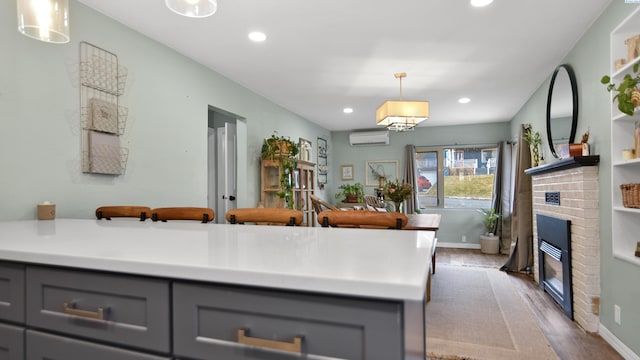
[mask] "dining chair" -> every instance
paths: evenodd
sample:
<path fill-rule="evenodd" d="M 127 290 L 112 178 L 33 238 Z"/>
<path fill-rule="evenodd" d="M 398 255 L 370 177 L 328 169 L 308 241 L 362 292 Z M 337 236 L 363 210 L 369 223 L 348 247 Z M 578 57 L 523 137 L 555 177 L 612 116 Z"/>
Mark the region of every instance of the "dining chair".
<path fill-rule="evenodd" d="M 144 221 L 151 216 L 151 208 L 144 206 L 100 206 L 95 211 L 95 215 L 97 219 L 103 219 L 110 220 L 113 218 L 137 218 L 141 220 L 139 221 Z"/>
<path fill-rule="evenodd" d="M 168 220 L 195 220 L 200 221 L 203 223 L 207 223 L 213 221 L 214 217 L 214 212 L 211 208 L 195 207 L 164 207 L 162 208 L 155 208 L 151 210 L 151 219 L 155 222 L 159 220 L 165 222 Z"/>
<path fill-rule="evenodd" d="M 225 219 L 232 224 L 236 224 L 253 223 L 261 225 L 277 225 L 298 226 L 302 224 L 303 218 L 303 213 L 300 211 L 282 208 L 238 208 L 227 211 Z"/>
<path fill-rule="evenodd" d="M 327 210 L 339 210 L 339 209 L 327 202 L 318 197 L 313 194 L 309 195 L 312 205 L 316 214 L 319 214 L 326 209 Z"/>
<path fill-rule="evenodd" d="M 364 195 L 363 197 L 368 209 L 374 211 L 386 212 L 386 205 L 383 200 L 382 201 L 379 197 L 372 195 Z"/>
<path fill-rule="evenodd" d="M 372 228 L 399 229 L 407 225 L 407 217 L 405 214 L 394 212 L 357 211 L 322 211 L 318 216 L 318 222 L 324 227 L 351 227 Z"/>

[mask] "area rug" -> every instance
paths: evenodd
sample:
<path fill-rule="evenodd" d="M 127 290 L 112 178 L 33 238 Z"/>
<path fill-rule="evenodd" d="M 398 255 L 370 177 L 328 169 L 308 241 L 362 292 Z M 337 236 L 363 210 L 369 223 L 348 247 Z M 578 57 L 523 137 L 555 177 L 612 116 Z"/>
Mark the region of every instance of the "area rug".
<path fill-rule="evenodd" d="M 436 273 L 432 277 L 431 301 L 426 305 L 427 333 L 427 348 L 429 359 L 504 360 L 520 359 L 525 360 L 559 359 L 532 317 L 526 305 L 512 286 L 507 274 L 494 268 L 444 265 L 439 265 Z"/>

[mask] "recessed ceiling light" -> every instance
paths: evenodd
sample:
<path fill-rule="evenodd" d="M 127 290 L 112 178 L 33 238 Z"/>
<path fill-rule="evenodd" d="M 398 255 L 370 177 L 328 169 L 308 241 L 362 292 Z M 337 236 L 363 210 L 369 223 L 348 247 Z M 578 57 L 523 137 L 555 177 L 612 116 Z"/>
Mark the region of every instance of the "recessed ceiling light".
<path fill-rule="evenodd" d="M 255 42 L 262 42 L 266 40 L 266 36 L 264 33 L 255 31 L 257 32 L 252 32 L 248 34 L 249 39 Z"/>
<path fill-rule="evenodd" d="M 470 2 L 472 6 L 477 7 L 483 7 L 488 5 L 492 3 L 494 1 L 492 0 L 471 0 Z"/>
<path fill-rule="evenodd" d="M 463 97 L 458 100 L 459 103 L 464 104 L 469 103 L 471 101 L 470 98 L 466 97 Z"/>
<path fill-rule="evenodd" d="M 343 111 L 345 114 L 349 114 L 353 113 L 354 109 L 353 111 L 353 108 L 352 108 L 346 107 L 348 108 L 344 108 Z"/>

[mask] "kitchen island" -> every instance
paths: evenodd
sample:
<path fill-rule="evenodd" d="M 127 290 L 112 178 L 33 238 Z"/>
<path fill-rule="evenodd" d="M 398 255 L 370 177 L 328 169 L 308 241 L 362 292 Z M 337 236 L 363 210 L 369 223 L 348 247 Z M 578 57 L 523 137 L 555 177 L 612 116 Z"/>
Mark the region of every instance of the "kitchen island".
<path fill-rule="evenodd" d="M 424 301 L 434 236 L 431 231 L 409 231 L 204 224 L 188 222 L 155 222 L 58 219 L 51 221 L 28 221 L 0 222 L 0 285 L 4 279 L 10 285 L 23 283 L 25 290 L 23 299 L 5 300 L 0 286 L 0 304 L 9 303 L 8 309 L 0 308 L 0 320 L 16 334 L 23 330 L 28 352 L 32 344 L 42 348 L 57 341 L 75 341 L 81 346 L 132 353 L 132 359 L 163 358 L 286 359 L 305 358 L 424 359 Z M 25 304 L 24 319 L 10 315 L 12 305 L 20 311 L 20 300 Z"/>

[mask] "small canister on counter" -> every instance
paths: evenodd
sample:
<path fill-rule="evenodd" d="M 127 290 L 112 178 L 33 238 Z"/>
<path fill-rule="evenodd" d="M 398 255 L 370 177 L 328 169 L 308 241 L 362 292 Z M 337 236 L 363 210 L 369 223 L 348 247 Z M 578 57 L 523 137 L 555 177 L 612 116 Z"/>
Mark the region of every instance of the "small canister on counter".
<path fill-rule="evenodd" d="M 56 205 L 48 201 L 44 201 L 44 202 L 37 205 L 37 212 L 38 220 L 54 220 L 55 218 L 55 207 Z"/>

